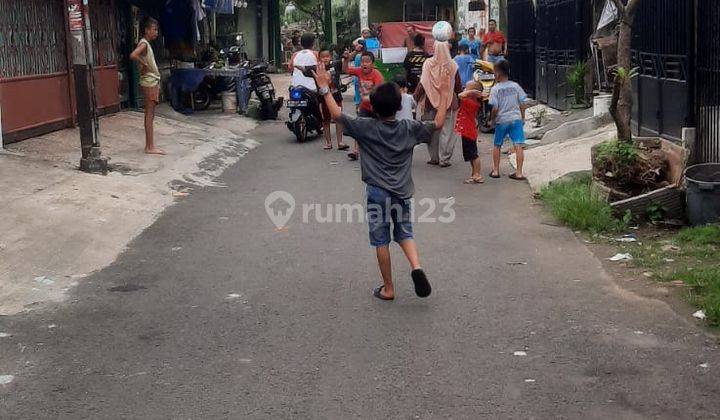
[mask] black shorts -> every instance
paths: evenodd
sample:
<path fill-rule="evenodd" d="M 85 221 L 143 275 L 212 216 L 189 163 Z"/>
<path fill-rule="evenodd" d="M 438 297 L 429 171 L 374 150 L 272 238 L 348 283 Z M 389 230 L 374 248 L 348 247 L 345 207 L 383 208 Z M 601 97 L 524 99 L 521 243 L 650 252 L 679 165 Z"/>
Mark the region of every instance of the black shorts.
<path fill-rule="evenodd" d="M 478 150 L 477 142 L 478 141 L 462 137 L 462 147 L 464 160 L 467 162 L 473 161 L 479 157 Z"/>

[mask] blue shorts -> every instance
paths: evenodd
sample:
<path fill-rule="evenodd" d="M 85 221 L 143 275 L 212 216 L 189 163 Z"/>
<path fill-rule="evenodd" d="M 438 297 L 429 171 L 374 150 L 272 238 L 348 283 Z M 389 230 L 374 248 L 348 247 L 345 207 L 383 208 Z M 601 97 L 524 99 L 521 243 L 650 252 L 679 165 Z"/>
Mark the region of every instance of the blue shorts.
<path fill-rule="evenodd" d="M 525 140 L 524 125 L 522 120 L 516 120 L 511 123 L 497 124 L 495 128 L 494 143 L 495 147 L 501 147 L 508 136 L 514 145 L 519 145 L 525 144 Z"/>
<path fill-rule="evenodd" d="M 371 185 L 367 185 L 367 211 L 370 243 L 374 247 L 381 247 L 389 245 L 391 241 L 391 222 L 392 224 L 392 237 L 394 241 L 399 243 L 405 240 L 413 239 L 412 212 L 410 199 L 401 199 L 396 197 L 385 189 Z"/>

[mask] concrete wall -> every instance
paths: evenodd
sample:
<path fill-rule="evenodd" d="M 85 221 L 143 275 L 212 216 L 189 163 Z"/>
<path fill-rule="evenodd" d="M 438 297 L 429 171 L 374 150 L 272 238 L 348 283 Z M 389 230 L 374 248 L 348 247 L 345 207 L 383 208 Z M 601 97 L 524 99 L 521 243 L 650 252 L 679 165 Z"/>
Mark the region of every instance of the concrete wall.
<path fill-rule="evenodd" d="M 256 20 L 256 16 L 255 14 L 258 0 L 248 0 L 248 8 L 241 9 L 237 15 L 239 30 L 244 33 L 246 44 L 246 50 L 249 57 L 253 58 L 257 57 L 257 37 L 262 35 L 257 29 Z"/>
<path fill-rule="evenodd" d="M 258 58 L 268 58 L 270 51 L 270 47 L 268 37 L 268 24 L 269 20 L 268 9 L 268 1 L 256 0 L 248 0 L 248 8 L 236 9 L 235 18 L 237 22 L 238 30 L 244 33 L 247 53 L 251 59 Z M 257 21 L 258 5 L 261 4 L 262 22 L 262 27 L 258 28 Z M 258 39 L 262 39 L 262 51 L 258 51 Z"/>

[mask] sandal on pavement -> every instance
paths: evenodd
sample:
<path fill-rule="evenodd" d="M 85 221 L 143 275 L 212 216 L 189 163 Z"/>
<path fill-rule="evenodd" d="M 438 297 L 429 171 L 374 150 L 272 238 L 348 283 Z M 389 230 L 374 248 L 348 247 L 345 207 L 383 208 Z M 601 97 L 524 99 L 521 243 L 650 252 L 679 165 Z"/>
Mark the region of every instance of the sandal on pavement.
<path fill-rule="evenodd" d="M 464 181 L 464 184 L 482 184 L 484 183 L 484 179 L 481 177 L 479 178 L 470 178 Z"/>
<path fill-rule="evenodd" d="M 323 150 L 331 150 L 333 149 L 332 145 L 325 145 L 323 148 Z"/>
<path fill-rule="evenodd" d="M 427 162 L 428 165 L 432 165 L 436 166 L 439 165 L 439 162 L 434 160 L 431 160 Z"/>
<path fill-rule="evenodd" d="M 449 162 L 442 162 L 438 164 L 440 165 L 439 166 L 443 168 L 446 168 L 451 166 L 453 165 Z"/>
<path fill-rule="evenodd" d="M 509 174 L 509 178 L 515 180 L 521 181 L 525 181 L 527 179 L 523 176 L 518 176 L 514 173 L 510 175 Z"/>
<path fill-rule="evenodd" d="M 347 154 L 349 160 L 354 161 L 358 160 L 358 154 L 354 152 L 351 152 Z"/>
<path fill-rule="evenodd" d="M 489 175 L 489 177 L 496 179 L 499 179 L 501 177 L 499 173 L 497 174 L 496 174 L 493 172 L 492 171 Z"/>
<path fill-rule="evenodd" d="M 342 144 L 338 145 L 338 150 L 343 151 L 347 150 L 351 147 L 349 145 L 345 144 Z"/>
<path fill-rule="evenodd" d="M 426 275 L 422 269 L 417 269 L 412 271 L 411 275 L 415 288 L 417 296 L 423 298 L 428 297 L 431 293 L 432 289 Z"/>
<path fill-rule="evenodd" d="M 383 295 L 381 293 L 385 286 L 384 285 L 376 288 L 373 292 L 373 296 L 381 300 L 387 301 L 391 301 L 394 300 L 394 297 L 387 297 Z"/>

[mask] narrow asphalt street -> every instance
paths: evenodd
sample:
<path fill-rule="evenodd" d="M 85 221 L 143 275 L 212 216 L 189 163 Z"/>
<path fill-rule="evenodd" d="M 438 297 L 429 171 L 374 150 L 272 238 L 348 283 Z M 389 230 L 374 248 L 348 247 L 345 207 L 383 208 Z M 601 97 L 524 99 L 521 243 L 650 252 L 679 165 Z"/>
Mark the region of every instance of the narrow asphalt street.
<path fill-rule="evenodd" d="M 325 153 L 319 140 L 300 145 L 280 122 L 261 125 L 251 136 L 263 144 L 225 172 L 219 180 L 228 187 L 194 189 L 133 242 L 113 265 L 81 281 L 65 304 L 0 319 L 0 331 L 11 335 L 0 339 L 0 375 L 14 375 L 14 381 L 0 388 L 0 419 L 80 418 L 222 418 L 303 419 L 566 418 L 570 419 L 717 418 L 720 414 L 720 358 L 717 341 L 658 301 L 644 299 L 622 291 L 603 270 L 600 263 L 570 230 L 542 222 L 548 219 L 531 197 L 527 185 L 504 178 L 478 186 L 461 184 L 469 172 L 458 144 L 452 168 L 428 167 L 424 147 L 418 148 L 415 159 L 416 199 L 454 197 L 456 220 L 452 223 L 419 223 L 415 229 L 423 263 L 433 285 L 433 295 L 424 301 L 414 296 L 408 267 L 397 245 L 392 248 L 397 301 L 384 303 L 372 297 L 371 290 L 381 282 L 364 223 L 301 223 L 301 203 L 362 203 L 365 197 L 358 166 L 336 150 Z M 265 213 L 265 196 L 279 189 L 293 194 L 298 208 L 287 229 L 278 231 Z M 490 162 L 484 141 L 484 176 Z"/>

